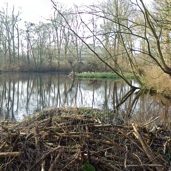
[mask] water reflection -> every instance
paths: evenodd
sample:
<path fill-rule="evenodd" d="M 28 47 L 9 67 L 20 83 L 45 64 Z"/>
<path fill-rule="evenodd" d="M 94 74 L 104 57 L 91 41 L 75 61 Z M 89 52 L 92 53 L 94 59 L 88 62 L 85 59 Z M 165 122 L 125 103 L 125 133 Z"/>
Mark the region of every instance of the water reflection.
<path fill-rule="evenodd" d="M 0 119 L 6 119 L 19 120 L 26 116 L 30 115 L 36 111 L 52 107 L 62 107 L 66 106 L 79 107 L 89 107 L 102 109 L 102 111 L 106 111 L 111 112 L 110 119 L 111 122 L 115 122 L 117 118 L 118 119 L 123 122 L 137 122 L 144 123 L 151 118 L 156 118 L 154 117 L 161 116 L 160 120 L 166 118 L 166 116 L 170 115 L 170 102 L 163 100 L 160 98 L 155 98 L 148 95 L 144 95 L 138 96 L 139 92 L 135 92 L 130 96 L 126 96 L 130 90 L 128 86 L 122 81 L 117 82 L 102 80 L 82 80 L 76 79 L 74 80 L 65 75 L 49 74 L 0 74 Z"/>

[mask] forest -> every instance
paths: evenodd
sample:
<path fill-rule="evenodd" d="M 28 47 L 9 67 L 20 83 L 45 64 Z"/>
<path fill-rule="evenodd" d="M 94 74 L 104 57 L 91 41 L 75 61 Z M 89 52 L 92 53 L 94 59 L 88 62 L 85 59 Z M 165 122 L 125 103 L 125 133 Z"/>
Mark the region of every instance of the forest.
<path fill-rule="evenodd" d="M 0 65 L 1 71 L 26 71 L 47 72 L 51 71 L 66 72 L 93 72 L 112 71 L 127 82 L 132 88 L 137 88 L 130 84 L 123 73 L 132 73 L 135 80 L 137 81 L 141 88 L 156 89 L 159 91 L 170 91 L 169 87 L 170 83 L 171 67 L 170 63 L 171 59 L 170 40 L 170 17 L 171 13 L 170 8 L 170 1 L 166 0 L 156 0 L 146 3 L 142 0 L 130 1 L 132 0 L 109 0 L 88 6 L 75 6 L 71 8 L 66 8 L 61 4 L 51 0 L 53 9 L 53 14 L 43 22 L 37 24 L 29 22 L 23 22 L 20 11 L 14 7 L 11 11 L 7 5 L 1 9 L 0 22 L 0 55 L 1 61 Z M 162 83 L 167 81 L 167 86 Z"/>

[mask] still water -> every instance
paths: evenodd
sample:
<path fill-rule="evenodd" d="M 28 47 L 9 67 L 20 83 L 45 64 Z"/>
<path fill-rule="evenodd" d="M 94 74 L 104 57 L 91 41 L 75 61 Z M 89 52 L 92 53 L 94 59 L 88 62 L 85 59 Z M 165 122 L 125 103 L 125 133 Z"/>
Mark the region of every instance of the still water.
<path fill-rule="evenodd" d="M 101 109 L 103 113 L 110 113 L 110 119 L 113 123 L 118 119 L 123 122 L 131 122 L 146 123 L 151 120 L 156 119 L 157 122 L 164 122 L 170 118 L 171 114 L 170 101 L 165 99 L 144 94 L 137 98 L 136 99 L 138 92 L 135 92 L 126 98 L 125 99 L 125 95 L 129 92 L 129 87 L 122 81 L 118 81 L 116 82 L 108 80 L 90 80 L 88 79 L 84 80 L 76 79 L 74 80 L 66 75 L 59 75 L 54 73 L 46 74 L 45 73 L 39 74 L 32 73 L 16 74 L 10 74 L 4 73 L 0 75 L 0 120 L 8 119 L 17 121 L 22 119 L 27 116 L 31 115 L 37 111 L 54 107 L 83 107 L 96 108 Z M 117 104 L 118 106 L 117 111 L 116 108 Z M 156 117 L 160 117 L 157 120 Z"/>

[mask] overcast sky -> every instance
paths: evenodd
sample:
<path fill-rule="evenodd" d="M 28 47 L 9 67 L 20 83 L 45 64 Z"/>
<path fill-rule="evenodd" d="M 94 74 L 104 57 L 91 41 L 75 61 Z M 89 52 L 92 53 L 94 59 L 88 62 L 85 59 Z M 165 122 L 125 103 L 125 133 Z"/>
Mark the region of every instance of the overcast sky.
<path fill-rule="evenodd" d="M 50 13 L 52 10 L 52 4 L 50 0 L 0 0 L 0 11 L 8 2 L 9 7 L 12 7 L 13 5 L 17 8 L 15 9 L 20 9 L 21 13 L 22 13 L 21 18 L 24 20 L 32 22 L 37 22 L 41 19 L 39 18 L 49 18 L 50 14 Z M 91 4 L 96 1 L 94 0 L 59 0 L 57 1 L 67 6 L 72 6 L 73 4 L 80 5 L 84 4 L 87 5 Z"/>
<path fill-rule="evenodd" d="M 52 4 L 50 0 L 0 0 L 0 11 L 4 6 L 5 8 L 5 4 L 8 4 L 9 6 L 10 7 L 15 6 L 16 8 L 16 12 L 19 8 L 21 13 L 21 16 L 22 20 L 25 21 L 37 23 L 41 20 L 50 18 L 50 15 L 53 10 L 52 9 Z M 79 5 L 89 5 L 97 2 L 104 1 L 102 0 L 55 0 L 53 1 L 57 1 L 63 4 L 67 7 L 74 5 L 72 4 Z M 150 0 L 143 0 L 147 2 L 152 1 Z"/>

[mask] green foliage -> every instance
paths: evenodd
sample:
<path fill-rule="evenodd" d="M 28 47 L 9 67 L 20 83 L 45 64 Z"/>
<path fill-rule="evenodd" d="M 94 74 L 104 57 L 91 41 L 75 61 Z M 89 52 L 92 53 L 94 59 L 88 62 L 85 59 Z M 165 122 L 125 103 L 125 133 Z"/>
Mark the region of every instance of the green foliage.
<path fill-rule="evenodd" d="M 80 78 L 95 78 L 110 79 L 120 79 L 120 77 L 114 73 L 112 72 L 86 72 L 82 73 L 77 73 L 76 76 Z M 128 78 L 132 78 L 132 74 L 128 73 L 123 74 Z"/>
<path fill-rule="evenodd" d="M 82 167 L 83 171 L 95 171 L 95 169 L 93 165 L 91 165 L 88 161 L 86 162 L 82 165 Z"/>

